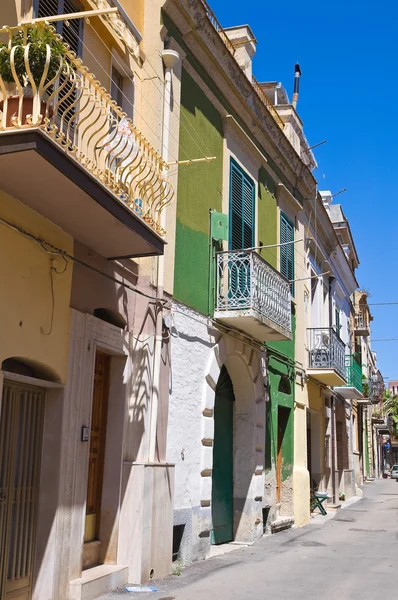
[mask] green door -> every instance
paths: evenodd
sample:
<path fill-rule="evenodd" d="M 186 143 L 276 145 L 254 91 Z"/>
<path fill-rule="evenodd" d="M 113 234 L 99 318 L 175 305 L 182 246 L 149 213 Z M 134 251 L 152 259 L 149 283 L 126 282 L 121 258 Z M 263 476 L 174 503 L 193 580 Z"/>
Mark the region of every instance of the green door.
<path fill-rule="evenodd" d="M 233 423 L 234 395 L 232 383 L 227 370 L 224 365 L 221 370 L 218 382 L 216 387 L 214 417 L 215 424 L 213 454 L 212 489 L 212 521 L 213 525 L 211 543 L 218 544 L 233 541 Z"/>

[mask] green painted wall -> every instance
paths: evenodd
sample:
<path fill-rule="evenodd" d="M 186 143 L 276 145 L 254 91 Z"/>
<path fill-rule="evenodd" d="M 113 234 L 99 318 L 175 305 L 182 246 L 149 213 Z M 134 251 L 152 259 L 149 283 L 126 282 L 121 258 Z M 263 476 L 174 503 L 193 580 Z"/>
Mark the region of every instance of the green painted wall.
<path fill-rule="evenodd" d="M 210 163 L 200 163 L 179 168 L 177 206 L 174 295 L 176 299 L 207 315 L 209 306 L 209 212 L 211 208 L 221 212 L 222 202 L 223 141 L 222 118 L 202 90 L 184 68 L 182 72 L 181 91 L 180 142 L 179 160 L 201 157 L 201 151 L 193 140 L 203 138 L 203 146 L 211 156 L 217 156 L 216 160 Z"/>
<path fill-rule="evenodd" d="M 252 131 L 241 118 L 239 114 L 233 109 L 213 81 L 207 71 L 205 71 L 200 63 L 192 53 L 186 44 L 180 31 L 166 13 L 162 10 L 162 21 L 170 36 L 175 39 L 186 54 L 185 60 L 189 62 L 217 99 L 222 104 L 225 109 L 227 114 L 231 114 L 243 129 L 248 136 L 252 139 L 254 143 L 266 157 L 270 167 L 277 175 L 287 188 L 297 199 L 302 204 L 304 203 L 304 199 L 297 189 L 295 189 L 285 175 L 283 171 L 270 155 L 266 151 L 253 137 Z"/>
<path fill-rule="evenodd" d="M 275 195 L 275 183 L 267 172 L 265 168 L 261 167 L 259 171 L 258 180 L 258 241 L 259 245 L 272 245 L 278 242 L 277 235 L 278 237 L 277 217 L 278 213 Z M 265 248 L 259 251 L 263 258 L 275 268 L 277 268 L 277 260 L 278 248 Z"/>
<path fill-rule="evenodd" d="M 294 348 L 295 330 L 295 315 L 292 315 L 292 325 L 293 339 L 289 341 L 268 343 L 266 347 L 271 350 L 268 354 L 268 370 L 270 398 L 266 408 L 266 432 L 265 455 L 265 469 L 269 471 L 276 462 L 278 435 L 278 407 L 285 407 L 290 409 L 290 415 L 283 440 L 282 449 L 283 458 L 282 469 L 282 480 L 286 480 L 293 473 L 294 453 L 294 406 L 295 384 Z M 272 349 L 279 353 L 272 353 Z"/>

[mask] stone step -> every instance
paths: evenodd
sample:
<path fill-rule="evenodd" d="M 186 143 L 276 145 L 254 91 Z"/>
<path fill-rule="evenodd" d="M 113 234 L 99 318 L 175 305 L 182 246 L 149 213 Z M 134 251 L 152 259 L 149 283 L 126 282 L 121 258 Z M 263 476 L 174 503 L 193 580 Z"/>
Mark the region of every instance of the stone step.
<path fill-rule="evenodd" d="M 294 525 L 294 517 L 284 516 L 280 516 L 275 519 L 275 520 L 271 522 L 271 533 L 276 533 L 292 528 Z"/>
<path fill-rule="evenodd" d="M 104 595 L 128 583 L 128 567 L 123 565 L 100 565 L 83 571 L 81 578 L 70 581 L 70 600 L 94 600 L 100 596 Z"/>

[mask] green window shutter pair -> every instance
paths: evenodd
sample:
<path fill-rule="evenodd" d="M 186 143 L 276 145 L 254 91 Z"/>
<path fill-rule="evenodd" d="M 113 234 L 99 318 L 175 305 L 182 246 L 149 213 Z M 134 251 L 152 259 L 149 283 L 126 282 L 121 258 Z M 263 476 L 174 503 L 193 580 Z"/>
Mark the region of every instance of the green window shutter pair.
<path fill-rule="evenodd" d="M 294 224 L 281 212 L 280 225 L 280 272 L 291 282 L 291 293 L 294 297 L 294 244 L 289 242 L 294 242 Z"/>
<path fill-rule="evenodd" d="M 336 306 L 335 311 L 335 329 L 336 333 L 340 336 L 341 325 L 340 318 L 340 311 Z"/>
<path fill-rule="evenodd" d="M 254 236 L 254 217 L 255 195 L 255 184 L 238 165 L 235 161 L 231 159 L 230 182 L 230 233 L 229 237 L 230 243 L 230 250 L 236 250 L 254 247 L 255 243 Z"/>

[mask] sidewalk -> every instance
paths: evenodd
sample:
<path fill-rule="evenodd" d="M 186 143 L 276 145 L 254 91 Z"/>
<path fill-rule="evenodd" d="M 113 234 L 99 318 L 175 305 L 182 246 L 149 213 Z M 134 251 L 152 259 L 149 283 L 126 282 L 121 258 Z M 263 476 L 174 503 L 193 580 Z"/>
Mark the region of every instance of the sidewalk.
<path fill-rule="evenodd" d="M 138 591 L 145 586 L 133 586 L 137 591 L 129 592 L 124 588 L 100 598 L 97 600 L 126 600 L 130 598 L 134 600 L 198 600 L 214 598 L 218 599 L 263 598 L 265 594 L 253 595 L 255 584 L 251 577 L 262 578 L 266 576 L 276 576 L 283 569 L 288 575 L 291 569 L 295 568 L 296 552 L 306 550 L 301 560 L 305 560 L 311 551 L 322 550 L 326 539 L 341 523 L 352 519 L 337 519 L 337 523 L 330 528 L 328 522 L 333 520 L 343 510 L 348 510 L 363 497 L 355 496 L 342 503 L 340 509 L 330 510 L 326 516 L 316 514 L 311 517 L 310 523 L 301 528 L 295 528 L 261 538 L 252 545 L 245 545 L 232 543 L 213 547 L 211 555 L 207 560 L 197 562 L 180 569 L 176 565 L 174 574 L 162 580 L 152 582 L 148 585 L 155 587 L 156 591 Z M 281 554 L 286 555 L 286 561 L 273 565 Z M 285 600 L 291 596 L 278 596 L 272 600 Z M 320 539 L 306 541 L 308 537 Z M 269 593 L 266 598 L 273 598 Z M 302 600 L 309 600 L 306 595 Z M 210 586 L 214 579 L 214 587 Z M 264 582 L 266 589 L 268 583 Z"/>

